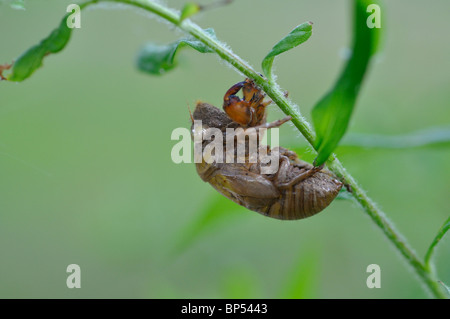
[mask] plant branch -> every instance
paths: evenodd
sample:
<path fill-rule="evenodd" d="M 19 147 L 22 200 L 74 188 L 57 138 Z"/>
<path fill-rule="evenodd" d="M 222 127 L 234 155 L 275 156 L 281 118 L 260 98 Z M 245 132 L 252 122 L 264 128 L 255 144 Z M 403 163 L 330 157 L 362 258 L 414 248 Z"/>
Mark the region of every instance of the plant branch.
<path fill-rule="evenodd" d="M 436 246 L 450 228 L 450 216 L 444 223 L 438 232 L 431 245 L 430 245 L 428 250 L 425 256 L 425 265 L 427 269 L 431 269 L 432 267 L 432 257 Z"/>
<path fill-rule="evenodd" d="M 162 18 L 172 23 L 180 29 L 194 37 L 213 50 L 221 58 L 247 77 L 253 79 L 266 93 L 279 108 L 287 115 L 291 116 L 293 123 L 309 143 L 313 146 L 314 144 L 315 136 L 310 124 L 302 117 L 297 106 L 285 97 L 283 92 L 277 84 L 269 81 L 263 77 L 246 62 L 236 55 L 226 46 L 213 38 L 196 24 L 187 19 L 180 22 L 180 18 L 179 13 L 161 4 L 148 0 L 98 0 L 93 2 L 110 2 L 123 3 L 138 7 L 153 13 Z M 355 199 L 372 220 L 381 230 L 416 273 L 435 298 L 446 298 L 442 288 L 439 284 L 434 271 L 425 265 L 418 257 L 414 251 L 385 215 L 367 195 L 365 191 L 361 188 L 355 180 L 346 170 L 334 154 L 330 156 L 327 162 L 328 168 L 340 178 L 351 192 Z"/>

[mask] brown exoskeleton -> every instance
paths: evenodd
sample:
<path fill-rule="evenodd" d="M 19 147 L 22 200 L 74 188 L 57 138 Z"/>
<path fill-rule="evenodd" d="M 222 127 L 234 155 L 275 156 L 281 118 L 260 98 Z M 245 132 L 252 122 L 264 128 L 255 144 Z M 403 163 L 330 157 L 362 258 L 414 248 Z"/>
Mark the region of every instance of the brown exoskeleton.
<path fill-rule="evenodd" d="M 209 183 L 220 193 L 240 205 L 269 217 L 287 220 L 293 220 L 305 218 L 318 213 L 328 206 L 338 194 L 343 184 L 327 171 L 300 160 L 294 152 L 284 148 L 270 149 L 269 147 L 260 145 L 258 139 L 258 148 L 265 147 L 269 155 L 274 152 L 279 152 L 279 163 L 277 171 L 272 174 L 262 174 L 262 162 L 251 163 L 248 159 L 250 154 L 246 146 L 245 163 L 222 163 L 202 161 L 196 164 L 197 171 L 202 180 Z M 265 95 L 251 80 L 248 79 L 232 86 L 225 94 L 223 108 L 226 113 L 207 103 L 198 102 L 191 120 L 202 120 L 202 130 L 209 128 L 216 128 L 225 134 L 227 128 L 253 128 L 257 129 L 277 127 L 289 120 L 290 117 L 270 123 L 266 123 L 266 106 L 272 102 L 263 102 Z M 240 90 L 244 91 L 242 100 L 236 95 Z M 202 149 L 206 146 L 207 142 L 203 140 Z M 238 143 L 238 139 L 234 138 L 234 144 Z M 193 136 L 194 134 L 194 122 L 192 128 Z"/>

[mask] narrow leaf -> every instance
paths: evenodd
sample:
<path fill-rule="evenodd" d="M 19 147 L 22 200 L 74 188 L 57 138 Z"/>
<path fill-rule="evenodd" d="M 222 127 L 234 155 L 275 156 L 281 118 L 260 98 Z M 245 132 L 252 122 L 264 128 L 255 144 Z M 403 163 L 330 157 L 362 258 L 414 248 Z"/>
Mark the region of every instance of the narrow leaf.
<path fill-rule="evenodd" d="M 196 14 L 201 10 L 201 6 L 199 4 L 195 3 L 186 3 L 181 12 L 180 17 L 180 22 L 181 22 L 187 18 L 188 18 Z"/>
<path fill-rule="evenodd" d="M 71 29 L 67 27 L 66 20 L 66 15 L 62 20 L 58 28 L 54 29 L 49 36 L 44 39 L 38 44 L 32 47 L 21 55 L 14 63 L 12 67 L 11 73 L 6 76 L 6 80 L 18 82 L 22 81 L 29 77 L 35 70 L 42 66 L 42 62 L 45 56 L 51 53 L 57 53 L 63 49 L 69 41 L 71 33 Z"/>
<path fill-rule="evenodd" d="M 9 81 L 20 82 L 31 76 L 38 68 L 42 66 L 44 57 L 50 54 L 59 52 L 64 49 L 70 39 L 72 29 L 67 26 L 67 18 L 72 14 L 68 12 L 61 21 L 58 27 L 51 32 L 50 35 L 45 38 L 38 44 L 32 47 L 19 56 L 12 66 L 11 71 L 8 75 L 4 76 L 2 71 L 9 69 L 9 65 L 0 66 L 0 79 L 5 79 Z M 80 9 L 82 9 L 97 2 L 91 1 L 80 4 Z"/>
<path fill-rule="evenodd" d="M 366 148 L 393 149 L 400 149 L 424 147 L 428 147 L 440 145 L 450 144 L 450 127 L 434 127 L 401 135 L 388 135 L 374 134 L 354 133 L 350 133 L 343 138 L 342 141 L 341 146 L 359 147 Z"/>
<path fill-rule="evenodd" d="M 295 28 L 285 37 L 277 43 L 263 60 L 262 63 L 262 68 L 264 73 L 269 80 L 269 81 L 273 81 L 272 68 L 273 62 L 275 57 L 280 54 L 287 51 L 292 49 L 304 42 L 308 40 L 312 33 L 312 22 L 307 22 L 300 25 Z"/>
<path fill-rule="evenodd" d="M 154 75 L 161 75 L 168 71 L 172 70 L 177 64 L 176 58 L 178 50 L 186 46 L 188 46 L 202 53 L 209 53 L 213 52 L 211 49 L 200 41 L 193 38 L 189 38 L 185 39 L 181 39 L 173 43 L 165 45 L 158 45 L 153 43 L 149 43 L 140 50 L 137 60 L 137 66 L 139 70 Z M 216 38 L 213 28 L 204 30 L 214 38 Z"/>
<path fill-rule="evenodd" d="M 319 277 L 319 261 L 320 257 L 318 253 L 319 250 L 311 250 L 307 252 L 300 254 L 291 271 L 286 273 L 286 282 L 280 294 L 279 298 L 288 299 L 301 299 L 316 298 L 318 285 L 317 284 Z"/>
<path fill-rule="evenodd" d="M 236 204 L 222 195 L 215 194 L 215 196 L 193 221 L 190 225 L 187 225 L 186 229 L 181 231 L 181 235 L 174 248 L 173 254 L 178 254 L 193 244 L 198 239 L 209 231 L 213 230 L 217 230 L 218 226 L 225 226 L 225 221 L 238 217 L 249 216 L 245 213 L 246 209 Z"/>
<path fill-rule="evenodd" d="M 431 244 L 426 254 L 425 259 L 425 265 L 429 268 L 432 261 L 433 254 L 436 246 L 450 228 L 450 216 L 444 223 L 440 229 L 439 229 L 438 233 Z"/>
<path fill-rule="evenodd" d="M 368 19 L 372 13 L 367 11 L 368 5 L 378 3 L 373 0 L 354 0 L 353 36 L 352 55 L 332 90 L 321 99 L 314 108 L 312 112 L 312 117 L 316 132 L 316 139 L 314 147 L 318 151 L 318 155 L 315 161 L 316 166 L 324 163 L 332 153 L 345 133 L 347 129 L 361 85 L 367 70 L 371 58 L 376 51 L 378 47 L 380 28 L 369 28 L 368 23 Z"/>
<path fill-rule="evenodd" d="M 261 298 L 265 294 L 262 290 L 262 280 L 258 273 L 249 265 L 243 263 L 236 266 L 229 267 L 231 269 L 226 271 L 225 275 L 222 276 L 221 284 L 222 288 L 222 293 L 221 298 L 230 299 L 254 299 Z"/>
<path fill-rule="evenodd" d="M 353 195 L 349 192 L 343 187 L 338 194 L 338 197 L 337 195 L 336 199 L 341 200 L 354 200 L 354 199 Z"/>

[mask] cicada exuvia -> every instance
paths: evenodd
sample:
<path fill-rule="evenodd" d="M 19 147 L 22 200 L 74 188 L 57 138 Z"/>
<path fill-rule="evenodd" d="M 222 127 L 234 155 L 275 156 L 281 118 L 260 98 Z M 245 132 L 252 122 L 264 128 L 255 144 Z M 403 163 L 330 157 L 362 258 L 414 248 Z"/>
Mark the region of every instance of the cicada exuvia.
<path fill-rule="evenodd" d="M 277 160 L 276 171 L 268 173 L 263 169 L 269 164 L 263 162 L 256 156 L 256 161 L 250 159 L 254 153 L 248 145 L 246 139 L 239 139 L 238 135 L 246 132 L 250 129 L 254 129 L 257 133 L 261 130 L 277 127 L 289 120 L 290 117 L 270 123 L 266 123 L 266 108 L 270 101 L 264 101 L 265 95 L 255 84 L 252 80 L 247 79 L 234 85 L 225 93 L 223 108 L 225 112 L 207 103 L 198 102 L 192 116 L 192 138 L 211 128 L 221 132 L 225 137 L 220 140 L 226 150 L 226 141 L 232 141 L 232 155 L 239 158 L 238 149 L 243 150 L 243 161 L 228 161 L 224 158 L 230 154 L 224 151 L 221 157 L 222 161 L 203 159 L 196 163 L 196 169 L 202 180 L 209 183 L 220 193 L 240 205 L 269 217 L 285 220 L 293 220 L 305 218 L 316 214 L 328 206 L 338 194 L 343 185 L 331 172 L 312 165 L 299 159 L 296 153 L 281 147 L 274 149 L 260 144 L 260 135 L 257 134 L 257 140 L 256 151 L 265 150 L 267 156 Z M 201 151 L 208 147 L 210 140 L 201 139 Z M 200 129 L 193 124 L 197 121 L 201 121 Z M 236 95 L 241 89 L 243 93 L 242 99 Z M 241 129 L 240 133 L 234 133 L 230 136 L 230 128 L 236 132 Z"/>

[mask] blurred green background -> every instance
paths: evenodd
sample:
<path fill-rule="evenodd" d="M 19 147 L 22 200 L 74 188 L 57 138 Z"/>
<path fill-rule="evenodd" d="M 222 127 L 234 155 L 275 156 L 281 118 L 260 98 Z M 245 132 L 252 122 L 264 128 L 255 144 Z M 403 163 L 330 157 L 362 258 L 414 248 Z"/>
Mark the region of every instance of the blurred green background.
<path fill-rule="evenodd" d="M 22 84 L 0 82 L 0 298 L 53 298 L 236 298 L 427 298 L 414 274 L 364 213 L 352 202 L 336 201 L 323 212 L 309 219 L 291 222 L 274 220 L 244 209 L 221 197 L 197 176 L 194 164 L 174 164 L 171 160 L 171 131 L 178 127 L 190 127 L 187 103 L 192 107 L 198 98 L 219 106 L 225 90 L 243 78 L 212 55 L 203 55 L 187 49 L 180 53 L 179 67 L 162 77 L 151 77 L 136 70 L 134 62 L 137 51 L 146 41 L 166 43 L 177 39 L 182 33 L 136 9 L 117 6 L 104 6 L 82 11 L 82 28 L 74 31 L 68 47 L 61 53 L 47 58 L 44 66 Z M 387 1 L 383 12 L 385 35 L 384 48 L 366 79 L 349 132 L 396 134 L 450 124 L 450 43 L 448 39 L 450 2 L 446 0 L 422 1 Z M 203 27 L 213 27 L 221 40 L 257 68 L 271 46 L 297 25 L 309 20 L 314 22 L 313 36 L 302 46 L 284 54 L 275 62 L 278 81 L 309 120 L 312 106 L 332 86 L 344 62 L 342 56 L 350 40 L 350 1 L 265 1 L 236 0 L 232 5 L 200 14 L 193 19 Z M 450 184 L 450 149 L 447 144 L 432 147 L 392 150 L 341 147 L 337 152 L 345 166 L 363 186 L 422 257 L 449 212 Z M 0 7 L 0 63 L 9 62 L 46 36 L 59 22 L 71 1 L 26 1 L 26 11 L 14 10 L 4 3 Z M 436 263 L 440 279 L 450 284 L 450 242 L 447 237 L 438 247 Z M 81 266 L 81 289 L 68 289 L 66 267 L 73 262 Z M 368 289 L 366 267 L 373 262 L 381 266 L 381 289 Z M 281 145 L 304 145 L 304 140 L 287 124 L 281 132 Z M 282 114 L 275 106 L 270 108 L 270 119 L 280 118 Z M 181 8 L 184 2 L 170 0 L 170 7 Z M 218 212 L 222 217 L 208 222 Z"/>

